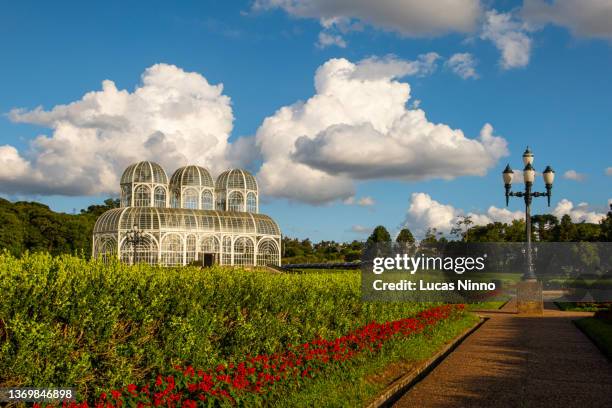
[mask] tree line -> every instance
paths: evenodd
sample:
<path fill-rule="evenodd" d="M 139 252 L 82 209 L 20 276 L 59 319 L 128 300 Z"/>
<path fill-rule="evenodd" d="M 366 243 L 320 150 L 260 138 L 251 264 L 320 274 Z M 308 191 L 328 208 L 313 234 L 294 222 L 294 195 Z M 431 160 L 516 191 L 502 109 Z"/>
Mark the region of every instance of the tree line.
<path fill-rule="evenodd" d="M 91 256 L 92 238 L 93 228 L 97 219 L 103 212 L 119 206 L 119 200 L 108 199 L 101 205 L 92 205 L 76 214 L 70 214 L 54 212 L 48 206 L 35 202 L 13 202 L 0 198 L 0 250 L 5 249 L 15 256 L 19 256 L 26 251 L 33 252 L 48 252 L 53 255 L 57 255 L 65 253 L 81 254 L 87 257 Z"/>
<path fill-rule="evenodd" d="M 64 253 L 76 253 L 89 257 L 91 253 L 91 243 L 93 228 L 97 219 L 103 212 L 119 206 L 119 200 L 109 198 L 100 205 L 92 205 L 76 214 L 70 214 L 54 212 L 46 205 L 34 202 L 12 202 L 0 198 L 0 249 L 5 249 L 17 256 L 26 251 L 35 252 L 48 252 L 55 256 Z M 391 235 L 384 226 L 377 226 L 365 242 L 356 240 L 349 242 L 321 241 L 315 244 L 308 238 L 302 239 L 282 237 L 283 263 L 348 262 L 358 260 L 365 243 L 393 242 Z M 574 223 L 567 214 L 560 219 L 550 214 L 532 215 L 532 240 L 536 242 L 574 242 L 578 241 L 599 242 L 612 242 L 612 206 L 607 215 L 599 224 L 587 223 Z M 523 242 L 525 237 L 525 223 L 521 220 L 514 220 L 510 224 L 497 222 L 477 227 L 469 216 L 458 218 L 448 237 L 431 227 L 425 234 L 424 241 L 429 243 L 456 241 L 471 242 Z M 395 238 L 396 242 L 415 243 L 415 238 L 409 228 L 403 227 Z"/>
<path fill-rule="evenodd" d="M 374 243 L 388 243 L 394 241 L 400 243 L 415 243 L 416 239 L 408 227 L 402 228 L 394 240 L 384 226 L 378 225 L 365 242 L 355 240 L 350 243 L 344 243 L 332 241 L 323 241 L 313 244 L 309 239 L 299 240 L 295 238 L 283 237 L 283 263 L 289 263 L 350 262 L 359 259 L 364 245 Z M 532 241 L 537 242 L 612 242 L 612 207 L 605 218 L 598 224 L 582 222 L 574 223 L 569 215 L 565 215 L 559 219 L 555 215 L 545 214 L 532 216 Z M 437 243 L 454 242 L 524 242 L 526 226 L 524 220 L 515 220 L 510 223 L 495 222 L 476 226 L 470 216 L 458 217 L 448 237 L 435 228 L 428 228 L 422 241 L 433 244 Z"/>

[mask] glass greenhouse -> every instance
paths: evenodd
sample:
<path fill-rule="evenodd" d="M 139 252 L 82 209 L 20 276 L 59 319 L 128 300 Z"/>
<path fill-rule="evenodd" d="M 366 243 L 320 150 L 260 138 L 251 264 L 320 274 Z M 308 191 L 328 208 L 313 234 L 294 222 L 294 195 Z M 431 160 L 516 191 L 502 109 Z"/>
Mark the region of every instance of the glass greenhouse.
<path fill-rule="evenodd" d="M 156 163 L 146 161 L 128 166 L 121 179 L 121 208 L 109 210 L 100 216 L 95 225 L 93 236 L 93 255 L 105 259 L 118 256 L 122 261 L 130 263 L 143 262 L 168 266 L 186 265 L 196 262 L 206 266 L 214 264 L 231 265 L 280 265 L 280 252 L 281 234 L 278 225 L 270 217 L 258 213 L 258 189 L 255 177 L 245 170 L 234 169 L 223 172 L 215 182 L 206 169 L 198 166 L 186 166 L 175 171 L 169 182 L 165 171 Z"/>

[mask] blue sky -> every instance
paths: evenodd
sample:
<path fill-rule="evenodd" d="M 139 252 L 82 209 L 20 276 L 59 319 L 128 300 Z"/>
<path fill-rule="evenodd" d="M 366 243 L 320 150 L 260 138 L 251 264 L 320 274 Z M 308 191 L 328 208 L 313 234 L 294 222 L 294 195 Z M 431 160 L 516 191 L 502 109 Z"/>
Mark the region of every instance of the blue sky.
<path fill-rule="evenodd" d="M 197 1 L 172 4 L 165 2 L 99 2 L 91 5 L 80 2 L 22 2 L 0 5 L 0 112 L 0 146 L 12 146 L 19 152 L 20 160 L 36 169 L 36 157 L 46 152 L 32 148 L 31 141 L 41 133 L 52 138 L 57 129 L 43 119 L 24 116 L 19 119 L 8 113 L 20 107 L 29 112 L 39 106 L 46 110 L 81 100 L 86 93 L 101 90 L 101 81 L 111 79 L 119 90 L 133 91 L 141 85 L 141 77 L 147 68 L 163 62 L 202 76 L 212 85 L 223 84 L 222 94 L 230 98 L 233 120 L 228 143 L 254 136 L 264 121 L 282 107 L 310 99 L 315 94 L 314 79 L 316 70 L 332 58 L 344 58 L 356 65 L 366 59 L 380 61 L 417 61 L 420 55 L 436 53 L 435 67 L 413 74 L 394 74 L 393 81 L 410 84 L 409 109 L 416 98 L 429 121 L 462 130 L 467 138 L 476 139 L 485 123 L 493 125 L 493 134 L 506 140 L 509 156 L 494 157 L 483 175 L 465 175 L 452 180 L 432 179 L 409 181 L 396 177 L 350 178 L 355 198 L 346 200 L 347 195 L 317 201 L 298 194 L 287 198 L 279 186 L 263 199 L 262 211 L 276 218 L 285 234 L 302 238 L 344 240 L 363 239 L 370 228 L 381 223 L 394 231 L 404 222 L 417 231 L 433 225 L 444 230 L 450 216 L 472 213 L 484 220 L 517 217 L 522 204 L 516 198 L 505 214 L 495 210 L 504 206 L 501 172 L 508 161 L 515 168 L 521 167 L 521 154 L 528 143 L 536 154 L 535 165 L 540 171 L 549 163 L 557 173 L 551 210 L 572 215 L 577 220 L 592 220 L 604 212 L 611 195 L 612 179 L 605 170 L 612 166 L 612 77 L 612 25 L 576 16 L 576 22 L 564 14 L 563 2 L 548 2 L 557 17 L 547 22 L 524 2 L 496 1 L 479 3 L 480 10 L 470 29 L 434 26 L 436 34 L 410 32 L 386 22 L 383 17 L 370 18 L 368 6 L 353 16 L 340 7 L 331 11 L 309 4 L 307 11 L 274 6 L 270 3 Z M 0 171 L 0 194 L 7 198 L 43 201 L 56 210 L 70 212 L 101 200 L 110 194 L 106 191 L 70 189 L 65 186 L 43 188 L 25 174 L 10 178 L 9 161 L 2 162 L 6 168 Z M 518 35 L 529 40 L 529 50 L 509 62 L 502 59 L 503 46 L 483 33 L 491 9 L 514 23 L 499 35 Z M 454 72 L 449 62 L 453 55 L 470 53 L 477 78 L 463 78 Z M 342 46 L 318 44 L 321 32 L 337 39 Z M 331 12 L 349 25 L 325 23 Z M 268 159 L 264 156 L 249 165 L 255 172 Z M 428 207 L 407 212 L 416 199 Z M 548 211 L 540 198 L 534 211 Z M 565 178 L 564 173 L 572 170 L 579 174 Z M 596 7 L 594 2 L 585 2 L 583 7 Z M 165 157 L 152 157 L 164 163 Z"/>

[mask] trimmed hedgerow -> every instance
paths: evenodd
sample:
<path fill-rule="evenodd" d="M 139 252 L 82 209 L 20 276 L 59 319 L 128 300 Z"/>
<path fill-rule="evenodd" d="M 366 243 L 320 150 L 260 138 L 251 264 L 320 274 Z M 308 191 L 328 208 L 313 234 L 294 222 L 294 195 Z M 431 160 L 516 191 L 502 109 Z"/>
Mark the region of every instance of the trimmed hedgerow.
<path fill-rule="evenodd" d="M 211 367 L 240 359 L 247 355 L 272 354 L 316 338 L 334 339 L 372 321 L 392 321 L 411 316 L 433 305 L 400 303 L 361 303 L 359 272 L 296 275 L 274 274 L 221 267 L 202 269 L 193 267 L 163 268 L 144 265 L 129 266 L 116 262 L 107 265 L 95 260 L 86 260 L 71 256 L 54 257 L 43 254 L 26 254 L 20 258 L 0 253 L 0 386 L 76 387 L 79 399 L 94 398 L 102 391 L 132 383 L 143 383 L 175 366 Z"/>
<path fill-rule="evenodd" d="M 66 408 L 116 408 L 126 406 L 145 407 L 172 407 L 221 406 L 251 406 L 268 405 L 291 392 L 297 392 L 314 379 L 323 378 L 341 369 L 351 371 L 358 362 L 367 356 L 373 357 L 382 352 L 384 347 L 402 340 L 410 342 L 415 336 L 432 334 L 439 324 L 464 318 L 464 305 L 441 305 L 419 312 L 413 317 L 382 323 L 372 322 L 335 339 L 315 339 L 309 342 L 293 346 L 284 351 L 270 355 L 245 356 L 242 360 L 203 369 L 177 366 L 166 376 L 159 375 L 147 384 L 129 384 L 122 388 L 102 393 L 96 402 L 75 402 L 61 404 Z M 45 404 L 35 404 L 36 408 L 42 408 Z M 48 408 L 58 406 L 48 404 Z"/>

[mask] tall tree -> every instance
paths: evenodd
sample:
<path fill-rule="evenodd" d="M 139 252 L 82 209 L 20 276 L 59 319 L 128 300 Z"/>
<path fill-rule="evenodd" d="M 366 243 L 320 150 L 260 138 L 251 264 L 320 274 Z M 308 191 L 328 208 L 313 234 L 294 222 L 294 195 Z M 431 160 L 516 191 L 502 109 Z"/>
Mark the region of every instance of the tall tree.
<path fill-rule="evenodd" d="M 543 242 L 554 241 L 554 229 L 558 226 L 559 222 L 558 218 L 551 214 L 532 215 L 532 223 L 534 230 L 537 234 L 537 240 Z"/>
<path fill-rule="evenodd" d="M 450 233 L 459 237 L 460 236 L 463 241 L 467 242 L 469 237 L 469 231 L 471 227 L 474 223 L 471 216 L 469 215 L 467 216 L 459 216 L 456 222 L 454 227 L 451 229 Z"/>
<path fill-rule="evenodd" d="M 495 222 L 482 226 L 475 226 L 471 227 L 467 236 L 466 240 L 469 242 L 504 242 L 506 239 L 505 232 L 507 225 L 500 222 Z"/>
<path fill-rule="evenodd" d="M 567 242 L 574 241 L 576 233 L 576 227 L 573 223 L 570 216 L 567 214 L 561 218 L 559 225 L 556 230 L 556 234 L 557 241 L 562 242 Z"/>
<path fill-rule="evenodd" d="M 387 243 L 391 242 L 391 237 L 389 233 L 385 227 L 381 225 L 379 225 L 373 230 L 372 234 L 368 237 L 367 242 L 368 244 L 379 243 Z"/>
<path fill-rule="evenodd" d="M 406 227 L 402 228 L 396 239 L 396 242 L 401 243 L 413 244 L 415 241 L 415 239 L 413 235 L 410 230 Z"/>
<path fill-rule="evenodd" d="M 606 242 L 612 242 L 612 202 L 610 205 L 610 209 L 607 214 L 607 215 L 600 223 L 601 234 L 600 235 L 600 240 Z"/>
<path fill-rule="evenodd" d="M 435 244 L 439 242 L 439 238 L 443 237 L 442 236 L 442 232 L 438 232 L 436 228 L 432 227 L 427 229 L 425 236 L 421 243 L 428 244 Z"/>

